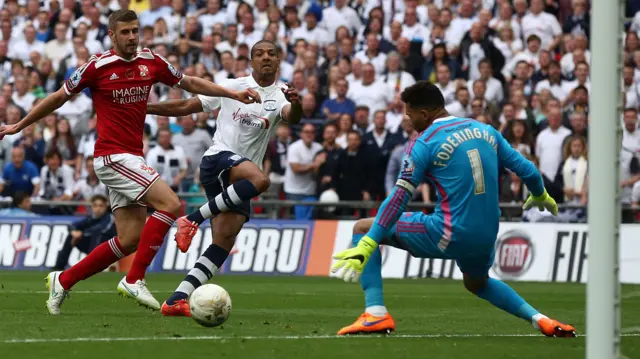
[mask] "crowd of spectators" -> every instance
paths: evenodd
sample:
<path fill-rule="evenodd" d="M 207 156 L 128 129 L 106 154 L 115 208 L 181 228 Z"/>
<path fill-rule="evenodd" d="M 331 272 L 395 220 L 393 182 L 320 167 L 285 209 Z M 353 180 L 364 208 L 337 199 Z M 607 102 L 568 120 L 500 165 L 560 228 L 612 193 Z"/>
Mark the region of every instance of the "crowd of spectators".
<path fill-rule="evenodd" d="M 624 65 L 621 89 L 625 106 L 623 119 L 596 119 L 589 117 L 590 65 L 590 5 L 588 0 L 105 0 L 0 0 L 0 123 L 13 124 L 94 55 L 111 47 L 106 24 L 110 13 L 123 7 L 137 11 L 140 19 L 140 44 L 163 56 L 182 72 L 217 82 L 250 74 L 249 48 L 260 39 L 274 40 L 283 52 L 278 80 L 292 83 L 302 95 L 303 119 L 299 125 L 278 127 L 263 164 L 273 183 L 266 197 L 297 199 L 381 200 L 392 188 L 406 142 L 418 135 L 404 115 L 400 91 L 419 80 L 430 80 L 442 90 L 448 111 L 454 116 L 474 118 L 497 127 L 512 145 L 538 165 L 550 194 L 560 203 L 587 204 L 587 135 L 590 121 L 619 121 L 624 132 L 620 168 L 623 204 L 640 200 L 640 133 L 637 129 L 640 100 L 640 1 L 628 1 L 624 38 Z M 0 141 L 0 192 L 6 197 L 30 195 L 35 198 L 58 200 L 85 200 L 108 191 L 97 179 L 91 163 L 96 136 L 96 122 L 90 91 L 83 91 L 39 123 Z M 202 154 L 211 144 L 216 112 L 176 118 L 147 115 L 145 130 L 145 151 L 148 161 L 174 190 L 181 192 L 200 192 L 196 171 Z M 520 204 L 528 194 L 518 177 L 504 171 L 501 176 L 501 201 Z M 183 98 L 191 95 L 159 84 L 150 94 L 150 102 Z M 436 199 L 434 189 L 425 182 L 413 199 L 430 203 Z M 565 210 L 561 220 L 584 220 L 584 209 Z M 548 214 L 535 211 L 523 214 L 526 221 L 548 220 Z M 302 206 L 295 209 L 297 218 L 311 218 L 314 209 Z M 352 210 L 337 209 L 343 213 L 358 215 Z"/>

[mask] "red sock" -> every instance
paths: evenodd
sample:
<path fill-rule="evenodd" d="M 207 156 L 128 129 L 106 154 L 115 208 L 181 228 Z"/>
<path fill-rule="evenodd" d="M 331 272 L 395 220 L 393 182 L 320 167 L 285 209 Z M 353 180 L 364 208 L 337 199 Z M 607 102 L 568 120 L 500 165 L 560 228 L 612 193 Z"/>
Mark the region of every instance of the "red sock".
<path fill-rule="evenodd" d="M 133 284 L 136 280 L 140 280 L 144 279 L 146 269 L 151 263 L 157 252 L 164 242 L 164 238 L 176 219 L 175 215 L 171 213 L 157 210 L 153 214 L 148 220 L 143 229 L 137 251 L 135 257 L 126 277 L 127 282 Z"/>
<path fill-rule="evenodd" d="M 114 237 L 96 247 L 89 255 L 73 266 L 61 274 L 59 278 L 61 284 L 64 289 L 68 290 L 78 282 L 88 278 L 104 270 L 114 263 L 128 254 L 122 248 L 117 237 Z"/>

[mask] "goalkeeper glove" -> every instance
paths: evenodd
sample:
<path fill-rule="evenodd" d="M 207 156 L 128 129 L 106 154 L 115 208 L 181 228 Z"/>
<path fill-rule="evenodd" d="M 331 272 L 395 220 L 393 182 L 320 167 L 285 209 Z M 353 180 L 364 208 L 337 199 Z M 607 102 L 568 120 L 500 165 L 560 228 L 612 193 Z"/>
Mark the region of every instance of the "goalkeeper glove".
<path fill-rule="evenodd" d="M 558 214 L 558 209 L 557 205 L 555 201 L 552 197 L 548 195 L 546 189 L 543 194 L 537 197 L 530 194 L 523 207 L 523 209 L 527 210 L 533 207 L 538 207 L 539 211 L 547 210 L 555 216 Z"/>
<path fill-rule="evenodd" d="M 365 235 L 359 242 L 357 246 L 340 252 L 334 255 L 333 258 L 338 261 L 332 266 L 331 272 L 337 275 L 335 276 L 342 279 L 346 282 L 358 283 L 363 270 L 371 255 L 378 246 L 378 244 L 371 238 Z"/>

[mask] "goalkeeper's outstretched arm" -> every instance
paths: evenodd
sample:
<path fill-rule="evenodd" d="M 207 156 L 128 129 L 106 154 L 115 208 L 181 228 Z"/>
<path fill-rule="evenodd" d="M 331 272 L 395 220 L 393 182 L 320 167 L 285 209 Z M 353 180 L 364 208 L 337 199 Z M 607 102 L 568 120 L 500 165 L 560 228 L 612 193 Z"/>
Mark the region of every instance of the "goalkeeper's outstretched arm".
<path fill-rule="evenodd" d="M 541 174 L 533 163 L 512 147 L 499 131 L 494 129 L 494 134 L 498 141 L 497 152 L 500 162 L 508 169 L 516 173 L 523 181 L 526 185 L 529 191 L 535 196 L 540 196 L 545 192 L 544 183 Z"/>

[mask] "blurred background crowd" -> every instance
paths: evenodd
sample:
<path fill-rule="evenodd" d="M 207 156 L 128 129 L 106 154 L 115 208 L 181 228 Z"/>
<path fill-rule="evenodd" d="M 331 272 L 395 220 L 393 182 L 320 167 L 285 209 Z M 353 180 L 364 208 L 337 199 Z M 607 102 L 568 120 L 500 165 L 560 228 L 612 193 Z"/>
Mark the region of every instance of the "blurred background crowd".
<path fill-rule="evenodd" d="M 301 94 L 304 114 L 300 125 L 278 127 L 263 164 L 273 183 L 265 198 L 319 200 L 382 200 L 394 185 L 405 144 L 418 135 L 406 117 L 398 94 L 417 80 L 430 80 L 442 90 L 448 111 L 454 116 L 474 118 L 497 127 L 513 146 L 537 164 L 550 194 L 560 203 L 579 205 L 587 204 L 587 135 L 590 121 L 619 121 L 623 130 L 620 169 L 622 203 L 631 204 L 640 201 L 640 133 L 637 129 L 640 100 L 640 1 L 628 0 L 623 38 L 624 63 L 622 85 L 624 116 L 618 120 L 589 117 L 590 65 L 590 4 L 588 0 L 133 0 L 3 0 L 0 12 L 0 123 L 14 124 L 93 55 L 111 48 L 106 19 L 116 9 L 129 8 L 140 14 L 140 46 L 150 48 L 183 72 L 217 82 L 250 74 L 249 48 L 260 39 L 274 40 L 283 51 L 278 81 L 292 83 Z M 92 164 L 96 120 L 90 92 L 84 91 L 39 123 L 0 141 L 1 195 L 13 199 L 13 210 L 29 211 L 31 199 L 84 200 L 108 192 L 97 179 Z M 197 171 L 201 156 L 211 144 L 217 113 L 202 113 L 178 118 L 147 116 L 145 130 L 145 152 L 149 163 L 179 193 L 200 193 Z M 517 177 L 505 171 L 501 176 L 501 202 L 521 205 L 528 191 Z M 157 84 L 149 102 L 192 96 L 182 91 Z M 551 220 L 548 214 L 533 210 L 524 214 L 515 206 L 502 211 L 507 215 L 530 221 Z M 425 182 L 413 199 L 427 204 L 435 202 L 435 189 Z M 584 208 L 565 209 L 557 221 L 584 221 Z M 299 206 L 294 212 L 297 219 L 329 215 L 325 212 Z M 41 207 L 38 213 L 74 213 L 75 207 Z M 338 207 L 331 215 L 360 216 L 362 212 Z M 202 203 L 202 198 L 188 197 L 187 203 Z M 625 212 L 625 221 L 634 221 L 633 212 Z"/>

